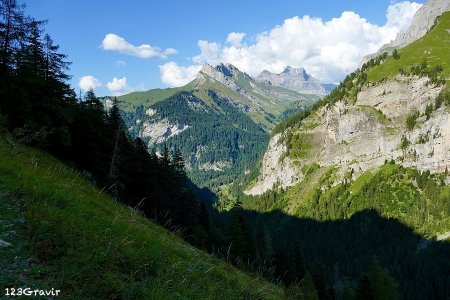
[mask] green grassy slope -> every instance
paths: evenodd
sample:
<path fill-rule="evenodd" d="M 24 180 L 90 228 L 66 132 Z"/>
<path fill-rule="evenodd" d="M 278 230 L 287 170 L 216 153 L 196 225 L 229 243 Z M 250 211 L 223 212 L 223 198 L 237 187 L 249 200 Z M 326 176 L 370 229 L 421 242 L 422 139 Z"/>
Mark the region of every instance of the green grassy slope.
<path fill-rule="evenodd" d="M 448 83 L 450 79 L 450 12 L 446 12 L 438 18 L 436 25 L 430 32 L 420 39 L 409 45 L 399 50 L 400 59 L 397 60 L 390 56 L 383 64 L 370 69 L 367 73 L 367 79 L 373 83 L 385 78 L 390 78 L 398 74 L 400 68 L 410 67 L 426 60 L 429 66 L 433 67 L 440 64 L 444 69 L 441 76 L 445 77 Z"/>
<path fill-rule="evenodd" d="M 240 104 L 249 108 L 245 113 L 256 123 L 260 124 L 269 129 L 271 129 L 280 121 L 276 118 L 288 110 L 297 110 L 300 108 L 292 104 L 298 104 L 303 107 L 311 105 L 321 97 L 310 94 L 304 94 L 289 90 L 281 87 L 273 86 L 263 82 L 257 82 L 251 83 L 249 78 L 245 73 L 237 72 L 233 75 L 233 79 L 240 88 L 248 95 L 259 101 L 258 104 L 246 97 L 236 92 L 224 85 L 206 76 L 204 81 L 195 80 L 181 87 L 162 89 L 155 89 L 143 92 L 135 92 L 118 97 L 121 109 L 127 112 L 133 112 L 140 106 L 148 107 L 168 98 L 179 92 L 183 91 L 190 92 L 194 95 L 202 100 L 209 105 L 213 105 L 209 95 L 209 89 Z M 256 87 L 259 92 L 254 92 Z M 291 99 L 297 99 L 294 103 Z"/>
<path fill-rule="evenodd" d="M 127 112 L 131 112 L 135 110 L 138 106 L 143 105 L 147 107 L 174 95 L 176 93 L 180 91 L 190 91 L 191 89 L 189 84 L 182 87 L 162 89 L 155 89 L 144 92 L 135 92 L 117 97 L 120 102 L 121 109 Z"/>
<path fill-rule="evenodd" d="M 176 236 L 113 200 L 98 190 L 78 173 L 48 155 L 36 150 L 21 146 L 8 146 L 0 139 L 0 238 L 12 244 L 10 247 L 0 248 L 0 290 L 3 296 L 4 288 L 26 286 L 37 288 L 61 289 L 63 298 L 82 299 L 108 299 L 112 298 L 131 299 L 276 299 L 283 297 L 281 289 L 258 278 L 254 278 L 207 254 L 190 246 Z"/>

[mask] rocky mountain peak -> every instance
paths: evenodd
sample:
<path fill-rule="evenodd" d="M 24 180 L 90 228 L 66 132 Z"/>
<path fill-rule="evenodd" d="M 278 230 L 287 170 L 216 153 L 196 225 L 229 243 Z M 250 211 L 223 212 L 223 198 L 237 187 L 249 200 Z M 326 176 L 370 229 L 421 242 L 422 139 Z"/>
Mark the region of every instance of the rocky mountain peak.
<path fill-rule="evenodd" d="M 205 63 L 204 63 L 199 73 L 203 73 L 207 75 L 211 76 L 216 72 L 215 68 L 210 65 L 211 64 Z"/>
<path fill-rule="evenodd" d="M 236 76 L 239 75 L 254 83 L 255 79 L 246 73 L 240 70 L 235 66 L 229 63 L 225 64 L 226 63 L 220 63 L 214 67 L 207 63 L 205 63 L 202 67 L 196 78 L 196 82 L 203 82 L 205 76 L 215 80 L 235 90 L 235 84 Z"/>
<path fill-rule="evenodd" d="M 304 68 L 297 68 L 289 66 L 286 66 L 282 73 L 281 73 L 277 75 L 286 74 L 292 76 L 298 76 L 303 77 L 304 80 L 309 80 L 310 77 L 311 79 L 311 75 L 308 74 Z"/>
<path fill-rule="evenodd" d="M 239 71 L 234 65 L 230 64 L 227 64 L 221 63 L 215 67 L 215 69 L 223 74 L 228 77 L 232 77 L 235 72 L 238 71 Z"/>
<path fill-rule="evenodd" d="M 286 66 L 282 72 L 278 74 L 265 70 L 255 79 L 262 81 L 267 81 L 276 86 L 280 86 L 292 90 L 303 93 L 308 93 L 321 95 L 325 95 L 328 91 L 326 87 L 318 80 L 311 75 L 303 68 L 297 68 L 290 66 Z"/>

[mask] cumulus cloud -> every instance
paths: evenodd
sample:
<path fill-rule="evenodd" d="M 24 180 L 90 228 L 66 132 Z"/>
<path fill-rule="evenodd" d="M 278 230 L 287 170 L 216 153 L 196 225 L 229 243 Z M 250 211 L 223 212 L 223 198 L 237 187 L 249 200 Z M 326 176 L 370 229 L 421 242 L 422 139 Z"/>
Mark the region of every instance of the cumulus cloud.
<path fill-rule="evenodd" d="M 101 46 L 104 50 L 115 51 L 120 53 L 129 55 L 141 58 L 152 58 L 156 57 L 164 59 L 171 55 L 178 53 L 175 49 L 169 48 L 163 51 L 159 47 L 155 47 L 148 44 L 144 44 L 137 46 L 132 44 L 127 41 L 122 37 L 112 33 L 108 33 L 105 37 L 102 42 Z"/>
<path fill-rule="evenodd" d="M 101 86 L 102 85 L 100 81 L 95 78 L 94 76 L 88 75 L 87 76 L 83 76 L 79 81 L 79 86 L 82 90 L 87 91 L 91 89 L 93 90 Z"/>
<path fill-rule="evenodd" d="M 106 85 L 109 91 L 116 95 L 124 93 L 127 87 L 127 79 L 126 77 L 120 78 L 114 77 L 110 83 L 109 81 Z"/>
<path fill-rule="evenodd" d="M 418 3 L 412 2 L 414 3 L 408 2 L 401 2 L 389 6 L 387 12 L 387 22 L 386 27 L 397 28 L 401 31 L 406 31 L 411 23 L 415 13 L 422 5 Z"/>
<path fill-rule="evenodd" d="M 206 61 L 213 63 L 218 62 L 220 59 L 221 45 L 215 42 L 209 42 L 205 40 L 199 40 L 197 44 L 200 50 L 200 54 L 194 57 L 193 58 L 192 60 L 197 63 L 200 64 L 204 63 Z"/>
<path fill-rule="evenodd" d="M 394 39 L 399 32 L 404 30 L 409 26 L 416 11 L 420 8 L 421 4 L 405 1 L 388 6 L 386 14 L 387 20 L 386 25 L 380 26 L 372 23 L 355 13 L 349 11 L 343 12 L 340 16 L 327 21 L 321 19 L 308 16 L 299 17 L 297 16 L 287 19 L 281 24 L 268 31 L 256 35 L 254 43 L 242 46 L 241 42 L 246 34 L 233 32 L 227 35 L 225 47 L 219 43 L 201 40 L 197 43 L 201 53 L 191 59 L 196 64 L 184 67 L 171 62 L 160 67 L 162 82 L 170 86 L 177 86 L 185 84 L 194 78 L 196 74 L 195 70 L 199 69 L 201 64 L 206 63 L 215 64 L 219 62 L 230 63 L 251 75 L 256 76 L 264 69 L 274 72 L 281 72 L 285 66 L 305 67 L 308 72 L 323 82 L 339 82 L 350 72 L 356 69 L 364 56 L 375 52 L 384 44 Z M 183 80 L 172 80 L 178 78 Z"/>
<path fill-rule="evenodd" d="M 174 62 L 170 62 L 160 66 L 159 66 L 161 74 L 161 79 L 163 83 L 169 86 L 182 86 L 186 84 L 192 80 L 196 75 L 201 68 L 200 64 L 186 67 L 178 66 L 178 64 Z"/>
<path fill-rule="evenodd" d="M 247 34 L 240 32 L 230 32 L 227 37 L 226 42 L 230 44 L 231 46 L 238 47 L 241 45 L 242 40 L 245 36 Z"/>

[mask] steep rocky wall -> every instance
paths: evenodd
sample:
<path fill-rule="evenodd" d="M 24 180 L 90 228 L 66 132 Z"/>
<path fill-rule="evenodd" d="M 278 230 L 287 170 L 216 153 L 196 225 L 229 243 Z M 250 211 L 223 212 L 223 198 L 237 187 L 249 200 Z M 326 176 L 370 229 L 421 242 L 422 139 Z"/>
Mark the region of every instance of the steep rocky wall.
<path fill-rule="evenodd" d="M 152 122 L 146 121 L 144 122 L 142 131 L 139 134 L 140 137 L 150 137 L 149 146 L 156 144 L 161 143 L 172 137 L 177 135 L 188 129 L 190 126 L 186 124 L 171 124 L 168 119 L 164 118 L 166 119 L 159 120 Z"/>
<path fill-rule="evenodd" d="M 346 104 L 343 100 L 328 108 L 322 108 L 313 116 L 306 119 L 302 126 L 291 130 L 291 134 L 308 134 L 311 138 L 311 147 L 308 154 L 302 158 L 286 157 L 286 145 L 280 143 L 282 134 L 288 134 L 287 132 L 277 135 L 270 141 L 268 149 L 264 157 L 259 180 L 247 193 L 254 195 L 260 194 L 270 189 L 277 183 L 284 188 L 295 184 L 304 178 L 302 170 L 315 162 L 322 167 L 337 167 L 337 182 L 342 179 L 344 174 L 352 169 L 354 179 L 365 171 L 376 169 L 386 161 L 393 159 L 399 164 L 416 168 L 423 171 L 441 172 L 450 167 L 450 115 L 447 106 L 433 112 L 429 121 L 423 114 L 427 105 L 433 103 L 442 88 L 427 84 L 428 79 L 415 77 L 398 77 L 379 85 L 366 87 L 358 94 L 356 103 Z M 416 111 L 421 113 L 414 130 L 409 131 L 406 127 L 406 117 Z M 402 141 L 406 138 L 410 145 L 401 147 Z"/>
<path fill-rule="evenodd" d="M 256 184 L 246 191 L 247 194 L 252 195 L 258 195 L 264 193 L 264 192 L 273 188 L 276 183 L 280 184 L 280 187 L 284 188 L 288 187 L 303 179 L 303 174 L 293 164 L 292 160 L 285 156 L 286 150 L 286 146 L 279 140 L 283 137 L 281 134 L 277 134 L 270 140 L 267 151 L 265 153 L 262 162 L 262 166 L 260 172 L 261 175 Z"/>

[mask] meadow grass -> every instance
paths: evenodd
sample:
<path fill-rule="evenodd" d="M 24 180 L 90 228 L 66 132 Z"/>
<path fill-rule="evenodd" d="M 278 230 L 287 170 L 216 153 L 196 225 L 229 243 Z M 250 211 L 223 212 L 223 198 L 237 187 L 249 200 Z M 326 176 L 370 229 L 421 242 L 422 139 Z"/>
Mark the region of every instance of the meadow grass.
<path fill-rule="evenodd" d="M 8 146 L 0 140 L 0 219 L 6 224 L 13 223 L 18 229 L 16 238 L 9 240 L 14 246 L 2 249 L 3 266 L 14 265 L 14 256 L 24 257 L 24 261 L 31 262 L 22 272 L 13 272 L 0 278 L 0 289 L 17 284 L 34 287 L 54 287 L 62 290 L 62 299 L 100 299 L 113 298 L 136 299 L 279 299 L 284 297 L 282 289 L 255 276 L 241 271 L 222 261 L 187 244 L 174 234 L 153 223 L 129 208 L 112 199 L 89 182 L 78 172 L 66 166 L 56 159 L 38 150 L 18 145 Z M 23 226 L 17 222 L 23 213 L 24 219 Z M 39 275 L 33 277 L 33 272 Z M 0 230 L 5 231 L 4 225 Z"/>
<path fill-rule="evenodd" d="M 368 70 L 367 75 L 368 82 L 377 82 L 386 78 L 392 78 L 400 73 L 400 67 L 405 70 L 409 67 L 415 66 L 425 60 L 430 68 L 439 65 L 443 66 L 443 71 L 441 75 L 446 78 L 447 86 L 450 79 L 450 12 L 447 12 L 442 15 L 438 19 L 435 27 L 427 34 L 423 37 L 398 51 L 400 58 L 396 60 L 392 57 L 388 57 L 385 62 Z"/>

